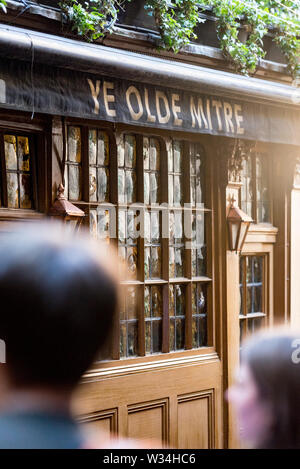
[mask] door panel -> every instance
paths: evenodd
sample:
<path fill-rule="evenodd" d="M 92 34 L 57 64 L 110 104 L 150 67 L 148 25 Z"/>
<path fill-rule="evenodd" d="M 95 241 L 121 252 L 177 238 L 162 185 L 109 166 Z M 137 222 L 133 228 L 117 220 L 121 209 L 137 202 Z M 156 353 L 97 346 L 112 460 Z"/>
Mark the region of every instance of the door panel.
<path fill-rule="evenodd" d="M 212 389 L 207 392 L 196 393 L 180 396 L 178 398 L 178 447 L 190 449 L 194 448 L 201 448 L 208 449 L 212 447 L 214 437 L 213 420 L 213 398 L 214 392 Z"/>
<path fill-rule="evenodd" d="M 145 440 L 153 439 L 163 445 L 181 448 L 207 448 L 222 447 L 222 376 L 221 363 L 216 354 L 210 354 L 210 358 L 194 356 L 171 365 L 167 363 L 158 365 L 153 362 L 134 367 L 136 371 L 129 373 L 126 367 L 108 371 L 104 369 L 86 376 L 79 388 L 74 403 L 74 408 L 79 418 L 91 426 L 103 429 L 123 436 Z"/>
<path fill-rule="evenodd" d="M 169 405 L 169 399 L 163 399 L 163 400 L 152 402 L 147 402 L 140 404 L 133 405 L 128 407 L 128 428 L 127 435 L 131 438 L 133 438 L 145 440 L 154 439 L 158 441 L 167 441 L 169 433 L 168 429 Z"/>
<path fill-rule="evenodd" d="M 117 432 L 118 424 L 118 410 L 117 408 L 111 409 L 93 413 L 85 416 L 81 419 L 82 423 L 88 424 L 89 428 L 94 429 L 98 431 L 105 432 L 108 434 L 112 434 Z"/>

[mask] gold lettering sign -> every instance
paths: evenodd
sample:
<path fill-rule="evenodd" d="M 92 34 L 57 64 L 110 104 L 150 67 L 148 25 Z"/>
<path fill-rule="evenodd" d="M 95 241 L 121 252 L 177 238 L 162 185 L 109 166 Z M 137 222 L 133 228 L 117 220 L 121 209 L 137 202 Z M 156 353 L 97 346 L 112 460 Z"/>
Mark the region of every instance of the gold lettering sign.
<path fill-rule="evenodd" d="M 227 135 L 241 135 L 245 134 L 243 108 L 240 103 L 233 103 L 228 100 L 206 96 L 205 97 L 186 92 L 170 90 L 163 90 L 157 87 L 149 85 L 132 84 L 128 85 L 121 81 L 93 80 L 89 78 L 87 80 L 93 105 L 91 112 L 105 118 L 112 120 L 131 123 L 130 121 L 147 125 L 155 125 L 167 128 L 181 128 L 194 131 L 200 130 L 210 133 L 221 133 Z"/>

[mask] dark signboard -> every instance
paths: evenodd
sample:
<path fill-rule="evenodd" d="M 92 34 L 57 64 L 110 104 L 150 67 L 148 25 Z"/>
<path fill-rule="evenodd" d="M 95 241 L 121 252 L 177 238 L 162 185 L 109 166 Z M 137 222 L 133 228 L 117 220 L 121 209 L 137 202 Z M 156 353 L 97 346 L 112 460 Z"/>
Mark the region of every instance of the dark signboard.
<path fill-rule="evenodd" d="M 183 90 L 138 83 L 126 80 L 115 79 L 98 75 L 74 71 L 25 62 L 9 60 L 1 60 L 0 71 L 0 103 L 1 107 L 34 112 L 110 121 L 164 129 L 242 138 L 300 145 L 300 111 L 284 107 L 260 104 L 254 102 L 240 101 L 214 96 L 213 91 L 209 95 L 189 92 Z"/>

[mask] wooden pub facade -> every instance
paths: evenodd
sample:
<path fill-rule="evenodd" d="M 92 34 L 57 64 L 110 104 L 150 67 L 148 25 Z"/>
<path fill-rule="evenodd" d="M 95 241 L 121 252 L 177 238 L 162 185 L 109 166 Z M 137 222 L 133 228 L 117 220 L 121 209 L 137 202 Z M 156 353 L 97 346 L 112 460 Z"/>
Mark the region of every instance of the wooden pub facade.
<path fill-rule="evenodd" d="M 217 48 L 194 43 L 176 57 L 166 52 L 157 52 L 144 29 L 132 26 L 127 18 L 103 44 L 87 44 L 61 35 L 59 10 L 32 2 L 26 13 L 16 18 L 20 4 L 8 0 L 8 14 L 0 25 L 0 189 L 0 232 L 8 232 L 19 220 L 33 222 L 50 215 L 60 184 L 64 184 L 64 197 L 84 213 L 83 225 L 95 236 L 115 244 L 128 269 L 122 285 L 122 303 L 109 358 L 95 364 L 83 378 L 75 405 L 80 420 L 96 428 L 135 438 L 154 438 L 174 448 L 220 448 L 237 446 L 234 416 L 224 397 L 224 392 L 233 379 L 238 362 L 241 339 L 261 327 L 278 322 L 300 323 L 300 252 L 299 248 L 300 210 L 299 95 L 286 76 L 284 63 L 263 60 L 255 78 L 246 78 L 231 73 Z M 228 222 L 229 208 L 239 209 L 252 220 L 241 253 L 230 244 L 234 229 Z M 144 236 L 135 236 L 136 229 L 142 225 Z"/>

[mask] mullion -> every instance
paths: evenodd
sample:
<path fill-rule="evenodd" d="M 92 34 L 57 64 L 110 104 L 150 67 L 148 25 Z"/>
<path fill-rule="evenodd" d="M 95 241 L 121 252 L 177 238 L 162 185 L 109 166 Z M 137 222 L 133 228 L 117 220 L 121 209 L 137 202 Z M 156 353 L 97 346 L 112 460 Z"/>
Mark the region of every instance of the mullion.
<path fill-rule="evenodd" d="M 192 226 L 193 212 L 191 192 L 191 184 L 196 184 L 197 173 L 195 170 L 195 175 L 193 181 L 191 179 L 191 159 L 194 157 L 195 145 L 185 140 L 183 147 L 183 164 L 182 168 L 183 172 L 183 181 L 184 185 L 183 198 L 183 203 L 186 203 L 190 210 L 188 211 L 184 208 L 183 217 L 183 238 L 185 244 L 194 242 L 191 240 L 187 239 L 186 233 L 184 229 L 186 219 L 188 219 L 190 234 L 192 236 Z M 188 249 L 184 248 L 184 260 L 185 264 L 184 269 L 184 276 L 190 280 L 190 282 L 184 286 L 185 302 L 185 315 L 184 319 L 185 323 L 184 332 L 184 348 L 187 350 L 192 349 L 192 326 L 193 322 L 192 313 L 192 285 L 191 281 L 192 277 L 192 249 Z M 195 204 L 196 202 L 196 188 L 195 190 Z"/>
<path fill-rule="evenodd" d="M 30 154 L 30 167 L 31 171 L 29 171 L 31 184 L 31 194 L 32 208 L 37 210 L 41 210 L 41 207 L 39 206 L 38 187 L 37 187 L 39 179 L 37 168 L 36 156 L 37 154 L 38 137 L 34 138 L 33 135 L 28 135 L 29 148 Z"/>
<path fill-rule="evenodd" d="M 169 141 L 168 144 L 164 143 L 161 147 L 160 172 L 160 180 L 165 182 L 160 191 L 160 202 L 168 204 L 166 210 L 161 212 L 161 233 L 163 232 L 164 218 L 165 216 L 168 221 L 168 237 L 161 237 L 162 260 L 161 271 L 162 279 L 168 282 L 162 287 L 163 301 L 162 335 L 162 352 L 167 353 L 170 351 L 169 336 L 170 336 L 169 323 L 169 293 L 170 289 L 169 260 L 170 262 L 169 255 L 170 242 L 169 235 L 170 230 L 169 221 L 170 216 L 169 195 L 169 152 L 172 151 L 172 159 L 173 157 L 173 152 L 172 141 Z"/>
<path fill-rule="evenodd" d="M 5 149 L 4 136 L 4 132 L 1 132 L 1 162 L 2 176 L 3 188 L 2 186 L 3 193 L 2 191 L 3 197 L 3 205 L 8 208 L 8 194 L 7 183 L 6 166 Z"/>
<path fill-rule="evenodd" d="M 20 180 L 19 163 L 19 156 L 18 143 L 18 139 L 17 135 L 14 134 L 14 135 L 16 139 L 16 145 L 17 163 L 17 172 L 16 170 L 18 185 L 18 208 L 20 208 L 20 198 L 21 194 L 20 187 Z M 15 171 L 11 170 L 13 171 L 9 171 L 7 172 L 15 173 Z"/>
<path fill-rule="evenodd" d="M 257 222 L 257 183 L 256 179 L 257 175 L 256 170 L 256 153 L 255 153 L 251 156 L 252 160 L 252 179 L 253 197 L 252 216 L 252 217 L 256 224 Z"/>
<path fill-rule="evenodd" d="M 145 314 L 145 265 L 144 267 L 145 259 L 145 244 L 144 233 L 137 241 L 137 254 L 138 280 L 142 282 L 142 287 L 140 287 L 140 291 L 138 303 L 138 356 L 145 356 L 146 352 L 146 340 L 145 333 L 146 335 Z M 143 147 L 143 136 L 137 135 L 135 136 L 136 142 L 136 161 L 135 165 L 136 177 L 136 200 L 142 204 L 144 204 L 144 170 Z M 145 221 L 145 211 L 141 209 L 140 215 L 143 219 L 143 224 L 142 228 L 144 231 Z"/>

